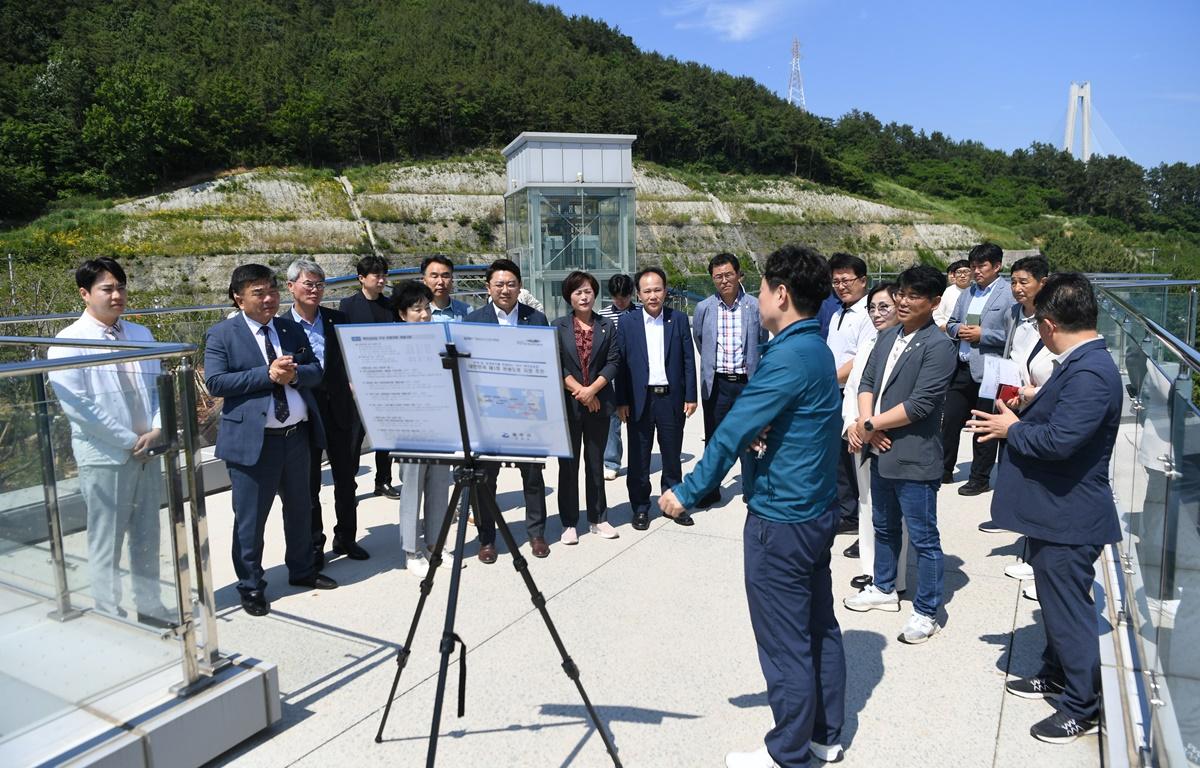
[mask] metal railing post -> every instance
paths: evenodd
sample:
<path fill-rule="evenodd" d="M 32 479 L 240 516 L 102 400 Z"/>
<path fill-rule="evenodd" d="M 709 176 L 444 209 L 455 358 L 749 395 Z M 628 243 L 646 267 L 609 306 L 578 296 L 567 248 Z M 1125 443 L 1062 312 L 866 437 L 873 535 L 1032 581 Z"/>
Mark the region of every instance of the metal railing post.
<path fill-rule="evenodd" d="M 1189 307 L 1186 334 L 1186 340 L 1189 346 L 1195 347 L 1198 317 L 1197 313 L 1198 309 L 1197 303 L 1198 295 L 1197 287 L 1194 285 L 1189 288 Z"/>
<path fill-rule="evenodd" d="M 183 463 L 187 497 L 191 514 L 191 543 L 196 562 L 195 569 L 199 611 L 203 615 L 198 617 L 203 623 L 203 645 L 199 663 L 204 674 L 210 675 L 230 663 L 220 656 L 217 634 L 216 609 L 211 573 L 209 540 L 201 464 L 195 373 L 190 357 L 184 357 L 178 370 L 180 405 L 182 415 Z"/>
<path fill-rule="evenodd" d="M 71 606 L 69 583 L 67 579 L 65 555 L 51 431 L 51 418 L 49 412 L 45 375 L 41 373 L 33 373 L 31 377 L 43 478 L 43 491 L 53 574 L 56 608 L 49 616 L 63 622 L 79 616 L 81 612 Z"/>
<path fill-rule="evenodd" d="M 178 696 L 183 697 L 190 695 L 206 685 L 211 678 L 201 678 L 196 649 L 195 626 L 193 619 L 191 601 L 191 576 L 187 534 L 184 511 L 182 485 L 180 479 L 178 425 L 176 414 L 175 376 L 172 372 L 158 375 L 157 384 L 163 436 L 166 441 L 163 462 L 167 491 L 167 501 L 170 518 L 171 546 L 175 570 L 176 600 L 180 624 L 175 633 L 182 638 L 182 657 L 183 681 L 170 689 Z"/>

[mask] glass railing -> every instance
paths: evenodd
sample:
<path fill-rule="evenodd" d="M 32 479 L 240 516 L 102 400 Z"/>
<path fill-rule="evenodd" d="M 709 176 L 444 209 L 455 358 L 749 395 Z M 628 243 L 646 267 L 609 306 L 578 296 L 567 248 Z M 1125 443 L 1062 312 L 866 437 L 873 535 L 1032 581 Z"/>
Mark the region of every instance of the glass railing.
<path fill-rule="evenodd" d="M 110 695 L 175 666 L 181 671 L 163 693 L 187 694 L 202 687 L 222 662 L 218 652 L 203 495 L 195 476 L 198 457 L 191 359 L 195 345 L 72 340 L 70 348 L 61 339 L 0 337 L 5 362 L 0 363 L 0 648 L 0 745 L 55 722 L 83 707 L 103 718 Z"/>
<path fill-rule="evenodd" d="M 1125 518 L 1126 536 L 1121 546 L 1122 612 L 1116 623 L 1129 623 L 1135 639 L 1131 653 L 1135 700 L 1127 705 L 1127 714 L 1144 765 L 1200 765 L 1200 516 L 1200 388 L 1200 356 L 1192 346 L 1158 321 L 1164 318 L 1184 332 L 1195 325 L 1195 282 L 1167 286 L 1112 286 L 1101 290 L 1100 330 L 1125 378 L 1130 398 L 1112 460 L 1113 489 Z"/>

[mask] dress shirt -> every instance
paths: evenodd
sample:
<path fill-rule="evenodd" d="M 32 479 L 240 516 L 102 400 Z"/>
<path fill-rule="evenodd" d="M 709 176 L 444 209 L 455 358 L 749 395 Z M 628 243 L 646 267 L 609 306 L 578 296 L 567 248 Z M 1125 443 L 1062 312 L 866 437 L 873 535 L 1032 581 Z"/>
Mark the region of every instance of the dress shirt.
<path fill-rule="evenodd" d="M 1012 332 L 1012 340 L 1009 358 L 1018 365 L 1024 385 L 1040 387 L 1054 371 L 1053 360 L 1055 356 L 1043 345 L 1031 361 L 1030 356 L 1041 340 L 1037 328 L 1036 316 L 1023 316 Z"/>
<path fill-rule="evenodd" d="M 867 311 L 868 293 L 849 306 L 843 306 L 835 312 L 830 321 L 827 339 L 827 344 L 833 354 L 835 368 L 840 368 L 855 357 L 858 350 L 868 338 L 874 338 L 876 331 Z"/>
<path fill-rule="evenodd" d="M 446 308 L 439 308 L 433 303 L 430 304 L 431 316 L 431 322 L 458 322 L 463 320 L 470 312 L 470 307 L 464 302 L 451 298 Z"/>
<path fill-rule="evenodd" d="M 323 369 L 325 368 L 325 353 L 326 343 L 322 317 L 318 309 L 314 323 L 310 323 L 293 307 L 291 311 L 292 319 L 304 329 L 308 338 L 312 349 Z"/>
<path fill-rule="evenodd" d="M 934 309 L 933 318 L 935 324 L 941 327 L 947 324 L 958 300 L 964 289 L 959 288 L 952 280 L 942 295 L 941 300 L 937 308 Z"/>
<path fill-rule="evenodd" d="M 718 295 L 717 310 L 717 320 L 716 357 L 715 370 L 720 373 L 746 374 L 746 367 L 742 328 L 742 300 L 745 294 L 744 290 L 740 289 L 732 305 L 727 305 Z"/>
<path fill-rule="evenodd" d="M 294 386 L 284 384 L 283 388 L 287 399 L 289 410 L 288 419 L 284 422 L 280 422 L 275 416 L 273 408 L 267 408 L 266 428 L 278 428 L 290 426 L 308 419 L 307 407 L 301 394 Z M 260 329 L 264 326 L 243 313 L 244 320 L 249 328 L 262 355 L 265 364 L 267 361 L 267 353 L 265 348 L 259 340 L 261 336 Z M 272 321 L 267 324 L 269 328 L 268 335 L 273 346 L 276 357 L 281 357 L 284 353 L 279 343 L 278 333 Z"/>
<path fill-rule="evenodd" d="M 888 383 L 897 362 L 909 343 L 912 335 L 906 335 L 902 327 L 895 340 L 886 360 L 882 380 L 879 389 L 880 394 L 876 397 L 874 405 L 874 415 L 878 416 L 881 412 L 882 394 Z"/>
<path fill-rule="evenodd" d="M 959 318 L 960 323 L 978 325 L 991 290 L 999 281 L 999 277 L 985 288 L 973 284 L 969 290 L 971 297 L 967 307 L 967 317 Z M 963 361 L 968 361 L 970 357 L 971 343 L 965 340 L 959 340 L 958 358 Z M 975 322 L 969 323 L 968 317 L 974 317 Z"/>
<path fill-rule="evenodd" d="M 515 326 L 519 324 L 519 303 L 514 305 L 512 311 L 507 313 L 493 302 L 492 306 L 496 314 L 498 324 L 505 326 Z"/>
<path fill-rule="evenodd" d="M 665 341 L 664 337 L 665 329 L 662 309 L 657 317 L 652 317 L 643 309 L 642 314 L 645 325 L 645 331 L 648 365 L 648 386 L 665 386 L 669 384 L 665 368 Z"/>

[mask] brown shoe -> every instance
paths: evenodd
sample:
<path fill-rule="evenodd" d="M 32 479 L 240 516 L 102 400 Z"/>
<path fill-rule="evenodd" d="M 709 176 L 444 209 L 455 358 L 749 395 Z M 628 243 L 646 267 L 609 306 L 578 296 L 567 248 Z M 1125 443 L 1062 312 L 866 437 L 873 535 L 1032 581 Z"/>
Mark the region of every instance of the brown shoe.
<path fill-rule="evenodd" d="M 478 559 L 485 564 L 494 564 L 497 559 L 497 552 L 494 545 L 482 545 L 478 554 Z"/>
<path fill-rule="evenodd" d="M 532 555 L 538 558 L 546 558 L 550 553 L 550 549 L 547 543 L 543 537 L 534 537 L 530 540 Z"/>

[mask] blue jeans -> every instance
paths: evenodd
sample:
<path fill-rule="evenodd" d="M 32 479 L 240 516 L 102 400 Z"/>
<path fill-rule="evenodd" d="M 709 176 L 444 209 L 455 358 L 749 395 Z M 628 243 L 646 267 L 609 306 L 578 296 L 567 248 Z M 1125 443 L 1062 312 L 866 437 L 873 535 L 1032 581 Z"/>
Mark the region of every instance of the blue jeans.
<path fill-rule="evenodd" d="M 894 591 L 898 559 L 902 542 L 902 520 L 907 526 L 911 544 L 918 552 L 918 574 L 916 595 L 913 601 L 915 612 L 934 619 L 941 604 L 944 576 L 944 565 L 937 523 L 937 493 L 941 482 L 937 480 L 921 481 L 884 478 L 878 473 L 877 463 L 873 458 L 871 470 L 871 497 L 876 546 L 873 581 L 879 590 L 888 593 Z"/>
<path fill-rule="evenodd" d="M 615 413 L 610 418 L 608 435 L 604 455 L 604 465 L 606 469 L 619 470 L 621 465 L 622 450 L 621 427 L 621 421 Z"/>

